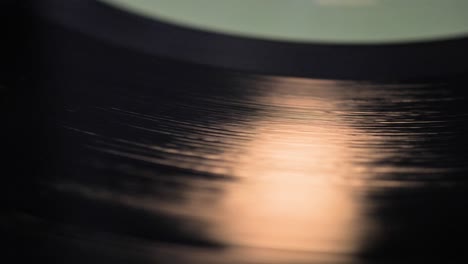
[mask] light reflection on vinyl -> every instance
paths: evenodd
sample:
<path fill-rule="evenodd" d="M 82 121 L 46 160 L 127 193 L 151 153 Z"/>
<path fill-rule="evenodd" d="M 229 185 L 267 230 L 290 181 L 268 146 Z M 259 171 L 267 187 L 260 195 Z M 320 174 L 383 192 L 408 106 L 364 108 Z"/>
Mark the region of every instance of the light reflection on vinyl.
<path fill-rule="evenodd" d="M 54 263 L 412 263 L 443 262 L 455 255 L 465 257 L 459 240 L 466 239 L 466 146 L 467 99 L 463 90 L 467 82 L 463 79 L 448 79 L 437 81 L 382 83 L 309 79 L 248 74 L 165 60 L 103 43 L 79 34 L 65 35 L 66 38 L 48 38 L 49 45 L 38 46 L 46 61 L 39 61 L 40 76 L 31 75 L 25 82 L 39 91 L 39 99 L 33 96 L 19 98 L 31 103 L 29 108 L 21 108 L 11 120 L 19 135 L 11 135 L 14 148 L 23 150 L 21 163 L 15 167 L 21 177 L 12 177 L 9 198 L 16 206 L 1 222 L 16 243 L 28 240 L 27 254 L 17 254 L 17 259 L 25 256 Z M 65 43 L 55 45 L 57 39 Z"/>
<path fill-rule="evenodd" d="M 379 241 L 379 235 L 386 228 L 377 218 L 369 216 L 378 204 L 370 197 L 375 193 L 435 188 L 450 189 L 457 180 L 449 178 L 464 170 L 444 160 L 455 136 L 452 123 L 464 120 L 464 112 L 451 112 L 447 106 L 462 104 L 464 97 L 455 97 L 447 85 L 411 84 L 380 84 L 232 74 L 222 73 L 216 79 L 206 78 L 211 70 L 193 74 L 187 69 L 180 73 L 186 77 L 176 80 L 161 74 L 156 77 L 165 87 L 149 85 L 147 89 L 137 89 L 132 85 L 113 87 L 114 92 L 96 91 L 91 95 L 81 85 L 65 96 L 60 120 L 64 168 L 59 176 L 45 183 L 53 201 L 63 210 L 51 214 L 38 211 L 45 221 L 56 219 L 60 232 L 90 232 L 79 247 L 94 248 L 93 243 L 106 245 L 113 251 L 112 243 L 122 243 L 128 249 L 138 245 L 148 260 L 180 261 L 190 263 L 356 263 L 369 240 Z M 123 251 L 114 251 L 120 258 L 130 253 Z M 107 242 L 107 232 L 118 236 Z M 69 224 L 79 226 L 78 230 L 66 228 Z"/>

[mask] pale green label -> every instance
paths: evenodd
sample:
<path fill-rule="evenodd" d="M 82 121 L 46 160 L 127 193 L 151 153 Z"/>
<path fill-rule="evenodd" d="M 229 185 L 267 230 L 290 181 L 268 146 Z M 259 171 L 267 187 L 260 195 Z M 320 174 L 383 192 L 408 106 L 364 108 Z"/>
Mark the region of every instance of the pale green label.
<path fill-rule="evenodd" d="M 135 13 L 179 25 L 216 32 L 221 32 L 234 35 L 277 40 L 304 42 L 361 43 L 381 43 L 423 41 L 451 38 L 468 35 L 468 0 L 100 0 Z"/>

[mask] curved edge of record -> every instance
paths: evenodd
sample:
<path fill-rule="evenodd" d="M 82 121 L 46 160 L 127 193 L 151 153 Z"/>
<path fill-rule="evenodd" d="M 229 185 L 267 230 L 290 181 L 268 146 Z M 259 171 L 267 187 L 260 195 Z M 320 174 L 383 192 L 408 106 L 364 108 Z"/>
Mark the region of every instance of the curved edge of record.
<path fill-rule="evenodd" d="M 370 44 L 360 45 L 352 44 L 300 43 L 273 41 L 227 35 L 182 27 L 132 14 L 95 0 L 43 0 L 40 5 L 35 6 L 34 12 L 47 19 L 112 43 L 141 51 L 153 55 L 188 61 L 189 62 L 238 70 L 281 75 L 335 79 L 399 80 L 462 75 L 468 73 L 468 55 L 465 51 L 468 46 L 468 37 L 440 41 L 400 44 Z"/>

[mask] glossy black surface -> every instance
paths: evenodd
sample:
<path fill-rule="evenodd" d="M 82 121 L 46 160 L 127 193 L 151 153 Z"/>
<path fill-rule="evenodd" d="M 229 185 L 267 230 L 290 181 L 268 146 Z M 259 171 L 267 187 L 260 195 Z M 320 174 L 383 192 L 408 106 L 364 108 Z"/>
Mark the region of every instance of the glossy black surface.
<path fill-rule="evenodd" d="M 2 82 L 3 149 L 6 155 L 2 168 L 4 206 L 1 221 L 2 233 L 8 242 L 7 252 L 18 262 L 73 263 L 449 263 L 454 259 L 466 260 L 467 208 L 466 162 L 468 107 L 466 93 L 467 80 L 463 78 L 426 79 L 410 82 L 365 82 L 283 77 L 242 73 L 189 64 L 146 55 L 40 20 L 34 20 L 18 49 L 22 51 L 15 59 L 14 69 L 4 66 Z"/>

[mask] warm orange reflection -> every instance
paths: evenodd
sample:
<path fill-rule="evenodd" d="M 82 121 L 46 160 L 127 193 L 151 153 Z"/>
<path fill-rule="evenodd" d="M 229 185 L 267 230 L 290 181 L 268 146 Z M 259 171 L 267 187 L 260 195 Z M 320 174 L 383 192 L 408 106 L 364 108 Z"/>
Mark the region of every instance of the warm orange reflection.
<path fill-rule="evenodd" d="M 308 95 L 307 90 L 311 88 L 316 95 L 314 87 L 319 86 L 323 93 L 327 93 L 327 88 L 332 88 L 335 84 L 330 82 L 302 84 L 297 87 L 286 87 L 276 80 L 274 86 L 269 88 L 271 92 L 256 101 L 275 106 L 269 115 L 255 121 L 256 126 L 253 138 L 239 156 L 237 163 L 233 165 L 233 173 L 243 180 L 229 186 L 217 210 L 218 231 L 232 244 L 260 248 L 340 254 L 353 253 L 359 245 L 361 231 L 358 227 L 364 226 L 359 193 L 352 189 L 352 184 L 342 184 L 352 182 L 354 174 L 359 173 L 359 168 L 353 162 L 354 153 L 348 142 L 356 139 L 358 132 L 346 126 L 337 113 L 340 109 L 333 104 L 333 100 L 324 100 L 323 96 L 328 97 L 337 96 L 332 89 L 325 95 L 318 97 Z M 288 94 L 288 89 L 303 89 Z"/>
<path fill-rule="evenodd" d="M 227 250 L 212 252 L 197 251 L 190 255 L 191 263 L 219 263 L 220 257 L 231 263 L 343 263 L 352 260 L 362 243 L 364 235 L 368 235 L 372 224 L 365 215 L 367 203 L 363 200 L 362 191 L 371 185 L 392 183 L 372 179 L 374 174 L 387 168 L 367 165 L 389 153 L 378 151 L 382 137 L 362 130 L 356 125 L 365 113 L 361 113 L 353 100 L 367 101 L 367 97 L 376 97 L 375 93 L 383 90 L 354 89 L 358 96 L 351 95 L 346 83 L 300 79 L 267 77 L 253 79 L 252 94 L 242 102 L 227 99 L 222 103 L 234 106 L 249 104 L 258 111 L 230 122 L 221 123 L 220 127 L 200 127 L 200 135 L 180 134 L 178 138 L 194 148 L 182 151 L 171 148 L 119 140 L 119 142 L 162 152 L 166 154 L 163 158 L 106 148 L 101 151 L 141 161 L 187 169 L 195 172 L 229 176 L 229 180 L 225 180 L 196 177 L 171 178 L 175 183 L 188 187 L 182 191 L 172 190 L 182 196 L 180 200 L 162 200 L 149 195 L 144 197 L 107 193 L 98 193 L 94 190 L 78 189 L 82 194 L 96 196 L 100 199 L 118 199 L 131 207 L 142 207 L 147 210 L 187 218 L 206 223 L 203 234 L 225 246 Z M 143 171 L 147 177 L 153 177 L 152 171 Z M 69 190 L 81 186 L 59 186 Z M 355 120 L 348 120 L 350 111 Z M 158 250 L 154 255 L 167 254 Z M 197 226 L 192 223 L 184 223 L 188 226 Z M 227 113 L 213 112 L 222 116 Z"/>

